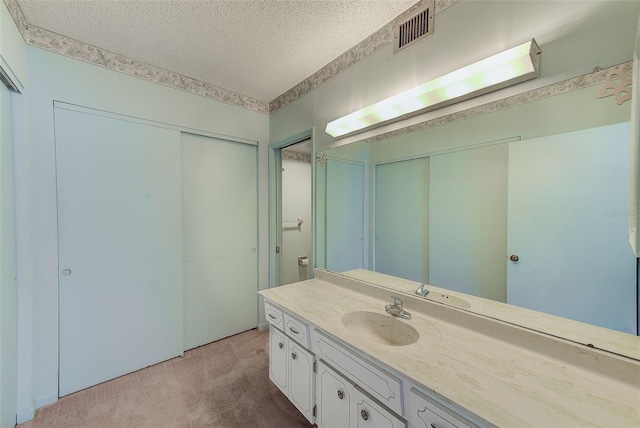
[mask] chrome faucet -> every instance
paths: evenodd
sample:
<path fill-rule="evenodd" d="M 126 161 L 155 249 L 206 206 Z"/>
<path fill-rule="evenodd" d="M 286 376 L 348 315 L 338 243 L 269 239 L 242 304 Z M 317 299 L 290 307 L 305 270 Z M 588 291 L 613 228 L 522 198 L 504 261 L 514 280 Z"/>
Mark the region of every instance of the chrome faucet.
<path fill-rule="evenodd" d="M 385 307 L 386 312 L 392 315 L 406 319 L 411 319 L 411 314 L 403 309 L 403 302 L 401 298 L 393 295 L 389 297 L 394 300 L 394 304 L 387 304 Z"/>
<path fill-rule="evenodd" d="M 415 294 L 420 295 L 424 298 L 429 294 L 429 290 L 428 290 L 425 288 L 426 284 L 422 283 L 415 292 Z"/>

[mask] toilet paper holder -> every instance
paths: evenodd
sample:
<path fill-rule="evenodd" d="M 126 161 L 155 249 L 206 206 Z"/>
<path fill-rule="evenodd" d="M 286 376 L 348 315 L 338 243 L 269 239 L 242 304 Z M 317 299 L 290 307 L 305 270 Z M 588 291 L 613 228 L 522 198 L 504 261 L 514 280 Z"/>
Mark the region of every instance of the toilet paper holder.
<path fill-rule="evenodd" d="M 309 262 L 308 256 L 298 256 L 298 265 L 303 266 L 307 266 Z"/>

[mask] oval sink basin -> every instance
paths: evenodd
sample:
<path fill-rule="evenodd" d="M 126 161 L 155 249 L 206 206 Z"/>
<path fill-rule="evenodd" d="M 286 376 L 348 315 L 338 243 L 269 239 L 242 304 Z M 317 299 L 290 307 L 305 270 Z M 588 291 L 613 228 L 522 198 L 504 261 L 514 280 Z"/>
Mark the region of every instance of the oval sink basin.
<path fill-rule="evenodd" d="M 373 312 L 363 311 L 347 313 L 342 318 L 342 324 L 351 332 L 369 341 L 385 345 L 396 346 L 406 346 L 414 343 L 419 339 L 420 335 L 418 331 L 410 325 L 393 316 Z"/>

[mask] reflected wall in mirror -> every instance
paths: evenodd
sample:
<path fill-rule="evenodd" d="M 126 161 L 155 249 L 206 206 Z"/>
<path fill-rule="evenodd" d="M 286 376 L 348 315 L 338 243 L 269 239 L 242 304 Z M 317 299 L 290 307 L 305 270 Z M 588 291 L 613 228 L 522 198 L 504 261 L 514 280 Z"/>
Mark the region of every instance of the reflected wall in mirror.
<path fill-rule="evenodd" d="M 617 105 L 613 99 L 596 99 L 597 85 L 487 114 L 373 142 L 359 142 L 325 151 L 327 163 L 317 169 L 318 253 L 327 256 L 318 260 L 318 266 L 339 272 L 368 269 L 421 283 L 539 311 L 627 333 L 637 334 L 637 261 L 628 240 L 629 179 L 630 104 Z M 354 165 L 348 178 L 338 165 Z M 343 254 L 332 259 L 329 255 Z"/>

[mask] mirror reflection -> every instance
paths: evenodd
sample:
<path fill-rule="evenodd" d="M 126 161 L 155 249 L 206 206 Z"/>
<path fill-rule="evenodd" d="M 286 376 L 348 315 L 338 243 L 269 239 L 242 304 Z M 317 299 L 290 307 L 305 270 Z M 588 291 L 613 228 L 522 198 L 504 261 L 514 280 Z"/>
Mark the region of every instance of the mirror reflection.
<path fill-rule="evenodd" d="M 531 309 L 627 333 L 637 334 L 637 261 L 628 240 L 629 206 L 629 181 L 630 103 L 619 105 L 612 99 L 596 99 L 598 85 L 541 99 L 504 110 L 374 142 L 359 142 L 321 152 L 317 170 L 317 265 L 337 273 L 365 269 L 426 284 L 426 289 L 444 289 Z"/>

